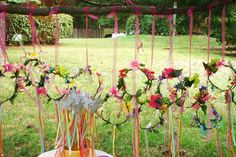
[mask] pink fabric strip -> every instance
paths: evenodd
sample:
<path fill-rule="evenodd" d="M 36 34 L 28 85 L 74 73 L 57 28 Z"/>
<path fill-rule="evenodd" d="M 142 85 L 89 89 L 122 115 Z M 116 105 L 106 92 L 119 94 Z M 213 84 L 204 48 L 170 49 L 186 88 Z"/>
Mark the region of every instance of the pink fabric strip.
<path fill-rule="evenodd" d="M 32 35 L 32 44 L 34 48 L 34 52 L 35 50 L 35 39 L 36 41 L 36 42 L 40 50 L 41 53 L 42 51 L 42 50 L 39 38 L 37 31 L 36 24 L 35 26 L 35 21 L 32 14 L 33 14 L 35 9 L 33 8 L 31 8 L 31 13 L 29 14 L 29 18 L 31 27 Z"/>
<path fill-rule="evenodd" d="M 88 17 L 89 17 L 95 20 L 98 20 L 99 17 L 91 14 L 89 14 L 89 7 L 84 7 L 84 11 L 86 15 L 86 67 L 90 66 L 89 65 L 88 52 L 88 43 L 87 45 L 88 31 L 89 26 Z"/>
<path fill-rule="evenodd" d="M 219 134 L 217 128 L 216 131 L 216 140 L 218 152 L 219 157 L 223 157 L 221 148 L 220 143 Z"/>
<path fill-rule="evenodd" d="M 225 55 L 225 46 L 226 42 L 225 37 L 226 39 L 225 35 L 226 37 L 226 28 L 225 24 L 226 10 L 226 5 L 224 0 L 224 3 L 222 11 L 222 61 L 224 61 Z"/>
<path fill-rule="evenodd" d="M 114 88 L 116 85 L 116 76 L 117 60 L 117 52 L 118 38 L 117 36 L 119 31 L 118 30 L 118 23 L 117 12 L 117 8 L 115 7 L 113 7 L 113 11 L 109 14 L 108 13 L 107 18 L 113 18 L 114 16 L 114 36 L 115 34 L 114 40 L 113 55 L 113 60 L 112 75 L 112 84 Z"/>
<path fill-rule="evenodd" d="M 127 6 L 132 5 L 133 5 L 135 4 L 131 1 L 133 0 L 126 0 L 126 2 Z"/>
<path fill-rule="evenodd" d="M 207 60 L 208 64 L 210 60 L 210 40 L 211 28 L 211 24 L 212 8 L 213 8 L 212 4 L 209 4 L 208 9 L 209 9 L 208 22 L 208 56 Z M 211 118 L 213 115 L 212 111 L 212 107 L 210 105 L 208 108 L 208 128 L 211 128 L 212 123 L 211 122 Z M 207 139 L 209 143 L 211 139 L 211 137 L 212 132 L 210 129 L 208 132 Z"/>
<path fill-rule="evenodd" d="M 136 8 L 136 16 L 135 31 L 136 36 L 135 41 L 135 58 L 133 59 L 137 60 L 138 55 L 140 47 L 141 48 L 142 48 L 142 44 L 139 38 L 140 30 L 139 16 L 141 15 L 140 12 L 140 7 L 136 7 L 135 10 Z"/>
<path fill-rule="evenodd" d="M 213 7 L 211 3 L 208 7 L 209 8 L 208 23 L 208 60 L 207 60 L 209 64 L 210 58 L 210 41 L 211 27 L 211 23 L 212 9 Z"/>
<path fill-rule="evenodd" d="M 173 58 L 173 27 L 172 29 L 173 25 L 172 17 L 173 17 L 171 12 L 170 14 L 169 12 L 168 18 L 170 30 L 170 52 L 169 59 L 170 65 L 172 68 L 174 63 Z"/>
<path fill-rule="evenodd" d="M 1 14 L 1 25 L 2 23 L 1 30 L 1 40 L 0 38 L 1 42 L 0 44 L 2 53 L 3 61 L 4 65 L 7 64 L 8 60 L 8 58 L 6 50 L 6 4 L 2 3 L 1 7 L 2 7 L 3 12 Z"/>
<path fill-rule="evenodd" d="M 190 18 L 189 32 L 190 38 L 189 53 L 189 76 L 191 76 L 192 68 L 192 58 L 191 60 L 192 54 L 192 38 L 193 24 L 193 9 L 195 8 L 191 7 L 193 8 L 189 8 L 188 11 L 188 15 Z"/>
<path fill-rule="evenodd" d="M 156 11 L 156 7 L 151 7 L 152 17 L 152 40 L 151 55 L 151 70 L 153 67 L 153 60 L 154 52 L 154 48 L 155 44 L 154 46 L 155 42 L 155 30 L 156 32 L 155 27 L 155 19 Z"/>

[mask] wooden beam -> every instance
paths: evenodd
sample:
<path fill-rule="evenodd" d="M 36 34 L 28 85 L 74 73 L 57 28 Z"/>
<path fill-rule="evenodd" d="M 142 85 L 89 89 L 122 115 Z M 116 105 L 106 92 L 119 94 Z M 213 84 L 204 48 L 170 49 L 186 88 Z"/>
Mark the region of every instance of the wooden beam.
<path fill-rule="evenodd" d="M 30 8 L 26 6 L 16 5 L 6 5 L 6 12 L 12 14 L 16 14 L 27 15 L 31 13 L 31 9 Z M 186 14 L 189 8 L 188 7 L 172 9 L 160 9 L 157 5 L 156 9 L 157 8 L 156 12 L 158 15 L 179 14 Z M 84 14 L 84 9 L 83 7 L 61 6 L 62 7 L 58 7 L 59 11 L 59 13 L 63 13 L 72 15 L 79 14 Z M 89 13 L 97 15 L 105 15 L 111 12 L 113 7 L 111 6 L 94 6 L 89 8 Z M 49 8 L 35 8 L 34 12 L 32 14 L 35 16 L 48 16 L 50 12 L 56 8 L 57 7 L 51 7 Z M 120 13 L 135 13 L 136 9 L 139 6 L 116 6 L 117 8 L 117 12 Z M 208 10 L 208 5 L 209 3 L 201 5 L 195 6 L 194 7 L 194 12 L 203 12 Z M 142 14 L 151 15 L 152 13 L 150 7 L 146 6 L 140 6 L 140 13 Z M 223 0 L 215 0 L 211 3 L 213 7 L 222 6 L 223 4 Z M 227 4 L 234 3 L 236 0 L 225 0 L 226 5 Z M 1 4 L 0 6 L 0 12 L 4 11 L 4 6 L 3 8 Z"/>

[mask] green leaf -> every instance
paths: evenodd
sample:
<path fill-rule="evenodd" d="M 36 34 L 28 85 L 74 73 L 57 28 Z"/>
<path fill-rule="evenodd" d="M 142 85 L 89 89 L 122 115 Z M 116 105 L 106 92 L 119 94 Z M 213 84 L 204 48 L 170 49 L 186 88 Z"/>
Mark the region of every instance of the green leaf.
<path fill-rule="evenodd" d="M 142 95 L 142 90 L 140 89 L 136 92 L 136 96 L 139 97 Z"/>
<path fill-rule="evenodd" d="M 132 100 L 132 96 L 130 95 L 125 95 L 124 98 L 125 101 L 128 102 Z"/>
<path fill-rule="evenodd" d="M 168 105 L 171 105 L 171 102 L 169 98 L 167 97 L 163 97 L 163 102 Z"/>
<path fill-rule="evenodd" d="M 182 69 L 178 70 L 174 70 L 173 73 L 172 71 L 170 75 L 174 77 L 179 77 L 182 73 Z"/>
<path fill-rule="evenodd" d="M 207 114 L 207 106 L 206 105 L 202 105 L 201 108 L 205 115 Z"/>

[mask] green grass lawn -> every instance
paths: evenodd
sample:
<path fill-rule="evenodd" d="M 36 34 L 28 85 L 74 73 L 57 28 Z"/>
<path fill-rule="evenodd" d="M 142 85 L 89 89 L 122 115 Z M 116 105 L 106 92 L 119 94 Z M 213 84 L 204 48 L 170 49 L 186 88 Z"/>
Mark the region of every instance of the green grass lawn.
<path fill-rule="evenodd" d="M 4 157 L 34 157 L 41 153 L 41 149 L 39 131 L 38 110 L 34 103 L 24 94 L 20 94 L 17 98 L 14 105 L 7 103 L 3 105 L 3 145 Z M 181 139 L 181 149 L 186 152 L 186 157 L 218 157 L 215 139 L 215 132 L 213 132 L 212 140 L 208 143 L 205 138 L 201 135 L 198 128 L 190 127 L 194 111 L 189 109 L 185 111 L 183 118 L 184 123 L 183 132 Z M 105 77 L 105 92 L 111 87 L 112 58 L 113 39 L 88 39 L 89 55 L 89 62 L 93 69 L 100 71 Z M 68 68 L 73 67 L 84 67 L 85 63 L 85 39 L 62 39 L 60 46 L 60 64 Z M 207 37 L 203 36 L 193 36 L 192 65 L 193 72 L 200 73 L 202 85 L 206 82 L 204 70 L 202 64 L 203 61 L 207 61 Z M 152 157 L 162 156 L 163 146 L 164 143 L 163 128 L 161 128 L 159 133 L 154 133 L 141 131 L 141 156 L 147 156 L 147 146 L 145 140 L 145 134 L 146 134 L 150 153 Z M 189 46 L 189 36 L 177 36 L 174 41 L 174 66 L 177 68 L 183 68 L 184 73 L 188 74 Z M 132 135 L 133 121 L 119 127 L 117 133 L 117 140 L 116 142 L 118 155 L 121 157 L 132 157 Z M 47 149 L 53 149 L 56 132 L 56 128 L 55 107 L 53 103 L 43 105 L 43 113 L 45 125 L 45 129 Z M 155 45 L 154 64 L 153 69 L 160 74 L 162 69 L 168 66 L 169 37 L 156 37 Z M 127 67 L 134 57 L 134 35 L 119 39 L 118 50 L 117 69 Z M 112 154 L 112 138 L 113 126 L 105 125 L 103 121 L 98 120 L 97 126 L 98 136 L 98 141 L 95 147 Z M 223 116 L 223 127 L 219 129 L 221 147 L 225 157 L 231 155 L 226 145 L 226 124 L 225 105 L 222 100 L 223 96 L 219 96 L 220 100 L 215 105 Z M 150 67 L 151 45 L 151 36 L 140 36 L 143 43 L 144 51 L 139 53 L 139 60 Z M 0 99 L 4 99 L 9 94 L 12 89 L 11 82 L 0 79 Z M 24 54 L 20 47 L 8 47 L 8 51 L 9 57 L 12 62 L 18 62 L 19 58 Z M 43 50 L 48 53 L 42 53 L 42 59 L 54 65 L 54 46 L 43 46 Z M 228 76 L 228 72 L 222 69 L 217 80 L 219 85 L 222 85 Z M 105 108 L 116 111 L 119 105 L 109 102 L 104 105 Z M 150 119 L 156 114 L 142 113 L 141 118 L 144 122 L 140 124 L 145 126 L 145 119 Z M 213 50 L 210 58 L 221 58 L 221 54 L 220 50 Z M 235 57 L 226 56 L 226 60 L 232 62 L 235 66 L 236 62 Z M 175 132 L 177 132 L 177 119 L 178 112 L 174 112 Z M 212 48 L 220 48 L 220 46 L 216 41 L 212 39 Z M 27 52 L 33 52 L 32 47 L 26 45 Z M 236 113 L 235 105 L 233 107 L 233 113 Z M 232 52 L 227 52 L 227 54 L 232 54 Z M 236 123 L 236 116 L 234 120 Z"/>

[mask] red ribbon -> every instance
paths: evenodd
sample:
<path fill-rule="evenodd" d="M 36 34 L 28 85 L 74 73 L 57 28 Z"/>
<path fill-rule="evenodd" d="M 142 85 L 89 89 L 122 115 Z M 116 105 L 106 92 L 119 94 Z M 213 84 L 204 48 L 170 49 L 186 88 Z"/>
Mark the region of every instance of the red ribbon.
<path fill-rule="evenodd" d="M 35 44 L 35 39 L 36 41 L 36 42 L 40 50 L 41 53 L 42 51 L 42 50 L 39 38 L 37 31 L 36 24 L 35 26 L 35 21 L 32 14 L 33 14 L 35 10 L 34 8 L 30 8 L 30 13 L 28 17 L 29 17 L 30 25 L 31 25 L 32 37 L 32 45 L 35 53 L 36 49 Z"/>
<path fill-rule="evenodd" d="M 1 39 L 0 44 L 2 53 L 3 61 L 4 65 L 7 64 L 8 58 L 6 50 L 6 4 L 4 3 L 2 3 L 1 7 L 2 11 L 1 16 L 1 34 L 0 38 L 1 36 L 0 41 Z"/>
<path fill-rule="evenodd" d="M 84 7 L 84 11 L 86 15 L 86 67 L 90 66 L 89 65 L 88 56 L 88 45 L 87 45 L 88 31 L 89 26 L 88 17 L 89 17 L 95 20 L 98 20 L 99 17 L 91 14 L 89 12 L 89 7 Z"/>
<path fill-rule="evenodd" d="M 58 66 L 59 62 L 59 48 L 60 32 L 60 26 L 58 14 L 59 14 L 59 7 L 57 6 L 56 5 L 55 9 L 52 10 L 49 14 L 50 17 L 52 14 L 56 14 L 56 24 L 55 39 L 55 66 Z"/>
<path fill-rule="evenodd" d="M 226 13 L 226 0 L 224 0 L 224 3 L 222 11 L 222 61 L 224 61 L 225 53 L 225 49 L 226 39 L 225 41 L 226 35 L 226 26 L 224 25 L 226 25 L 225 21 Z"/>
<path fill-rule="evenodd" d="M 188 15 L 190 18 L 189 32 L 190 38 L 189 53 L 189 76 L 191 76 L 192 64 L 191 66 L 192 62 L 191 64 L 192 60 L 191 62 L 192 50 L 192 39 L 193 25 L 193 9 L 195 8 L 192 7 L 188 9 Z"/>

